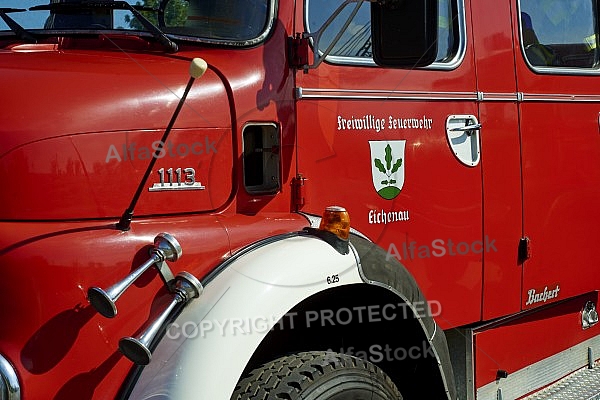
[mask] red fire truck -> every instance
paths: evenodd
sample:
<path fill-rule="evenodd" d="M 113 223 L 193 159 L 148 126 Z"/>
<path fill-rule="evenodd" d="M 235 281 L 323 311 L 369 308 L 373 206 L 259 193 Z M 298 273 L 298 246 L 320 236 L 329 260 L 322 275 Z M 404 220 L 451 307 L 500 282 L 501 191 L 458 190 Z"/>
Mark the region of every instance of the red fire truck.
<path fill-rule="evenodd" d="M 450 399 L 592 399 L 600 393 L 600 334 L 596 309 L 600 279 L 595 250 L 600 240 L 600 93 L 599 3 L 594 0 L 144 0 L 4 0 L 0 9 L 0 175 L 3 189 L 0 198 L 0 399 Z"/>

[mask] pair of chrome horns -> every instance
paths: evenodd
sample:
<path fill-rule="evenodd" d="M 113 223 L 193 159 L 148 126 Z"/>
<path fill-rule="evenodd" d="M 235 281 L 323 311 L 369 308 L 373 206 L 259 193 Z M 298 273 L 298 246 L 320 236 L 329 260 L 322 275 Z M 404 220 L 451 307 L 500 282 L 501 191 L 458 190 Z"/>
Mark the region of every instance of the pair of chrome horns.
<path fill-rule="evenodd" d="M 182 256 L 182 248 L 176 239 L 168 233 L 159 233 L 154 240 L 154 245 L 150 252 L 150 258 L 125 278 L 105 290 L 98 287 L 90 287 L 87 293 L 90 304 L 104 317 L 113 318 L 117 315 L 116 301 L 146 270 L 155 265 L 163 281 L 170 292 L 174 293 L 174 298 L 164 311 L 158 316 L 138 338 L 130 337 L 122 338 L 119 343 L 119 349 L 124 355 L 136 364 L 147 365 L 151 360 L 150 346 L 162 327 L 178 304 L 184 304 L 201 295 L 203 288 L 198 279 L 188 272 L 179 272 L 175 278 L 165 261 L 176 261 Z"/>

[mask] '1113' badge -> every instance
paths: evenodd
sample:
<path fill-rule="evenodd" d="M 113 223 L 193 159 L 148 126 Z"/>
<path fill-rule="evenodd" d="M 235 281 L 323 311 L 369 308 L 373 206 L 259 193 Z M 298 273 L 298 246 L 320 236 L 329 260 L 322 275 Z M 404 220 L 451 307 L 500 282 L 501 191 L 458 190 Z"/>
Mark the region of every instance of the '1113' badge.
<path fill-rule="evenodd" d="M 159 178 L 159 182 L 152 184 L 154 185 L 147 190 L 152 191 L 165 191 L 188 190 L 203 190 L 206 188 L 201 183 L 196 181 L 196 172 L 194 168 L 179 168 L 175 169 L 171 168 L 167 169 L 162 168 L 157 171 Z"/>

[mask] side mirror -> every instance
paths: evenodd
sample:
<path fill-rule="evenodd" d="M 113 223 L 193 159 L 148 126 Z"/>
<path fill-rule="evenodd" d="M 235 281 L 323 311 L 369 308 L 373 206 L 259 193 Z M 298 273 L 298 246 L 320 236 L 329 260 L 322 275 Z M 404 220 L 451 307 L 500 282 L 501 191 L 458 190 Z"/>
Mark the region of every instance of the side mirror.
<path fill-rule="evenodd" d="M 381 66 L 402 68 L 423 67 L 429 65 L 434 62 L 437 56 L 438 10 L 438 0 L 380 0 L 371 3 L 371 27 L 373 54 L 374 61 Z"/>

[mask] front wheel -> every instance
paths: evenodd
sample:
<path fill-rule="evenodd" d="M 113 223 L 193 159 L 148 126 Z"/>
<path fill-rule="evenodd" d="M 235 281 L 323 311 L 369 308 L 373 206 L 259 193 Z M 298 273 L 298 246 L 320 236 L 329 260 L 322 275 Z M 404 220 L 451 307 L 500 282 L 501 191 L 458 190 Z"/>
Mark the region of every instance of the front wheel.
<path fill-rule="evenodd" d="M 401 400 L 402 396 L 390 378 L 377 366 L 365 360 L 348 355 L 324 351 L 316 352 L 303 352 L 282 357 L 266 363 L 246 374 L 238 383 L 230 400 L 260 399 L 265 400 Z"/>

